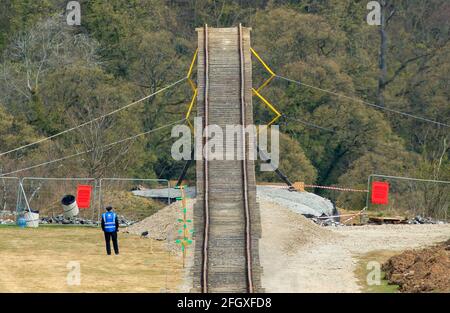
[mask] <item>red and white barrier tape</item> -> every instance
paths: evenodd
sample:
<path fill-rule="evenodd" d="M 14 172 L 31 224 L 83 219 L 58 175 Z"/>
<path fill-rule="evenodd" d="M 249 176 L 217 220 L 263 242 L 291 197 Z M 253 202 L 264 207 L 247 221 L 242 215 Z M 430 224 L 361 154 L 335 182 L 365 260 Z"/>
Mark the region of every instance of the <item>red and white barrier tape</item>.
<path fill-rule="evenodd" d="M 304 185 L 305 188 L 314 188 L 325 189 L 342 191 L 353 192 L 368 192 L 368 190 L 359 189 L 345 188 L 333 186 L 329 186 L 311 185 Z"/>
<path fill-rule="evenodd" d="M 367 193 L 368 191 L 369 190 L 358 189 L 346 188 L 333 186 L 329 186 L 311 185 L 305 185 L 302 187 L 307 188 L 318 188 L 322 189 L 335 190 L 347 192 L 363 192 Z M 290 189 L 290 187 L 289 186 L 271 185 L 261 185 L 259 186 L 265 187 L 269 187 L 283 189 Z"/>

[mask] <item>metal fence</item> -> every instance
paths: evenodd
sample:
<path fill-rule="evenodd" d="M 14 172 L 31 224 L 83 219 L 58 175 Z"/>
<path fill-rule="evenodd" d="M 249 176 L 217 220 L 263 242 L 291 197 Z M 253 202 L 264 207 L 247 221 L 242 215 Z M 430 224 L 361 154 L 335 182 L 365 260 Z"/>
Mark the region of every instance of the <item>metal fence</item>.
<path fill-rule="evenodd" d="M 88 185 L 92 187 L 92 192 L 89 208 L 85 209 L 80 208 L 79 218 L 99 221 L 102 210 L 109 205 L 115 208 L 118 214 L 126 216 L 130 220 L 139 220 L 152 214 L 165 205 L 170 203 L 171 196 L 170 181 L 163 179 L 108 178 L 98 180 L 93 178 L 62 178 L 28 177 L 23 178 L 11 177 L 0 177 L 0 214 L 5 215 L 21 215 L 25 211 L 32 210 L 39 211 L 41 217 L 56 217 L 63 214 L 62 199 L 66 194 L 76 196 L 78 187 L 82 185 Z"/>
<path fill-rule="evenodd" d="M 18 202 L 18 196 L 19 190 L 18 188 L 20 180 L 16 177 L 0 177 L 0 211 L 7 213 L 13 214 L 16 210 Z"/>
<path fill-rule="evenodd" d="M 405 214 L 412 217 L 416 216 L 429 217 L 445 220 L 449 220 L 450 188 L 450 181 L 442 181 L 402 177 L 373 174 L 368 177 L 368 192 L 366 201 L 368 209 L 374 211 L 381 211 L 386 212 L 392 215 L 397 214 Z M 373 181 L 389 182 L 389 200 L 387 205 L 378 205 L 372 204 L 370 200 L 372 192 L 371 187 Z"/>
<path fill-rule="evenodd" d="M 87 185 L 91 186 L 93 191 L 89 208 L 85 209 L 80 209 L 79 217 L 86 219 L 96 219 L 98 209 L 96 205 L 97 193 L 97 180 L 92 178 L 54 178 L 32 177 L 27 177 L 20 180 L 23 187 L 23 193 L 19 193 L 19 199 L 17 209 L 19 212 L 26 209 L 26 205 L 33 210 L 38 210 L 41 216 L 50 216 L 54 217 L 63 214 L 63 208 L 61 204 L 62 198 L 66 195 L 71 195 L 76 196 L 78 185 Z"/>
<path fill-rule="evenodd" d="M 122 178 L 105 178 L 99 180 L 99 208 L 103 208 L 106 206 L 112 206 L 119 215 L 123 215 L 132 220 L 139 220 L 152 214 L 162 207 L 165 203 L 170 204 L 170 181 L 163 179 L 144 179 Z M 100 220 L 100 213 L 97 219 Z"/>

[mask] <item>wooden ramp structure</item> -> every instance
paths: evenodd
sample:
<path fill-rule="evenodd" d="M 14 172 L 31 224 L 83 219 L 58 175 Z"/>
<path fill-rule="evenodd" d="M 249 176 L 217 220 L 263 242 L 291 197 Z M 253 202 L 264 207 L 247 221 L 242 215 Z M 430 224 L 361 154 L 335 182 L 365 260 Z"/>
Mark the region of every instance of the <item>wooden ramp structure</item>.
<path fill-rule="evenodd" d="M 203 125 L 217 125 L 221 127 L 226 141 L 235 146 L 235 158 L 231 160 L 196 160 L 197 188 L 197 203 L 194 208 L 195 252 L 193 271 L 194 283 L 192 292 L 261 292 L 261 268 L 259 260 L 258 243 L 261 233 L 259 208 L 256 201 L 256 187 L 254 161 L 248 159 L 248 138 L 242 137 L 242 132 L 232 138 L 225 138 L 226 125 L 246 125 L 253 124 L 252 96 L 252 67 L 250 47 L 250 28 L 239 27 L 227 28 L 210 28 L 206 26 L 197 29 L 198 37 L 198 73 L 197 116 L 202 117 Z M 243 157 L 238 157 L 237 145 L 245 146 Z"/>

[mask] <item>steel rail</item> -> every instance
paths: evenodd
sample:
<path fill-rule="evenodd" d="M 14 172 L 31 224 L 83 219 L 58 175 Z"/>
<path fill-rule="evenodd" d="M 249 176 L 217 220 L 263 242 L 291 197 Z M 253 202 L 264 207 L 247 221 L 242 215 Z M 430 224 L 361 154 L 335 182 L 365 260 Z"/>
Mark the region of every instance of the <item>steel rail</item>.
<path fill-rule="evenodd" d="M 209 229 L 209 201 L 208 168 L 208 154 L 207 141 L 205 137 L 203 137 L 203 146 L 205 151 L 203 163 L 204 171 L 204 175 L 203 179 L 204 183 L 204 230 L 202 262 L 202 292 L 207 294 L 208 290 L 208 251 Z M 208 104 L 209 96 L 209 65 L 208 42 L 208 27 L 205 23 L 204 30 L 204 85 L 204 126 L 207 135 L 207 131 L 209 120 L 208 110 L 209 110 Z"/>
<path fill-rule="evenodd" d="M 245 89 L 245 62 L 244 57 L 242 24 L 239 24 L 238 30 L 240 62 L 240 95 L 241 117 L 241 138 L 243 147 L 242 148 L 242 160 L 243 188 L 245 223 L 246 262 L 247 282 L 247 288 L 249 293 L 253 293 L 252 261 L 251 244 L 251 226 L 248 193 L 248 177 L 247 164 L 246 141 L 246 135 L 245 131 L 246 125 L 246 112 Z"/>

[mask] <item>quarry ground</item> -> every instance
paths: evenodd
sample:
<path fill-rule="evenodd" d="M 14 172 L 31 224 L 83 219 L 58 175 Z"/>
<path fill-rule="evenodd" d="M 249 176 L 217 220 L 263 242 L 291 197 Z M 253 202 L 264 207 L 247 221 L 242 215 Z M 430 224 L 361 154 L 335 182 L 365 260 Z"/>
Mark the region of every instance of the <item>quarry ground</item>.
<path fill-rule="evenodd" d="M 361 267 L 371 261 L 383 262 L 390 256 L 406 249 L 423 247 L 450 239 L 450 225 L 377 225 L 334 227 L 319 227 L 303 217 L 289 210 L 274 203 L 263 201 L 261 205 L 262 235 L 260 243 L 260 257 L 263 268 L 263 286 L 267 292 L 362 292 L 367 291 L 364 273 L 361 273 Z"/>
<path fill-rule="evenodd" d="M 5 226 L 0 228 L 0 292 L 175 292 L 182 279 L 183 274 L 182 265 L 180 257 L 168 252 L 164 242 L 151 239 L 143 239 L 131 234 L 119 233 L 119 244 L 122 253 L 118 256 L 107 256 L 105 252 L 103 234 L 100 229 L 84 227 L 65 227 L 51 226 L 20 229 L 16 227 Z M 73 277 L 70 273 L 75 273 L 72 261 L 79 262 L 81 277 L 80 285 L 71 285 L 67 283 L 67 278 Z"/>

